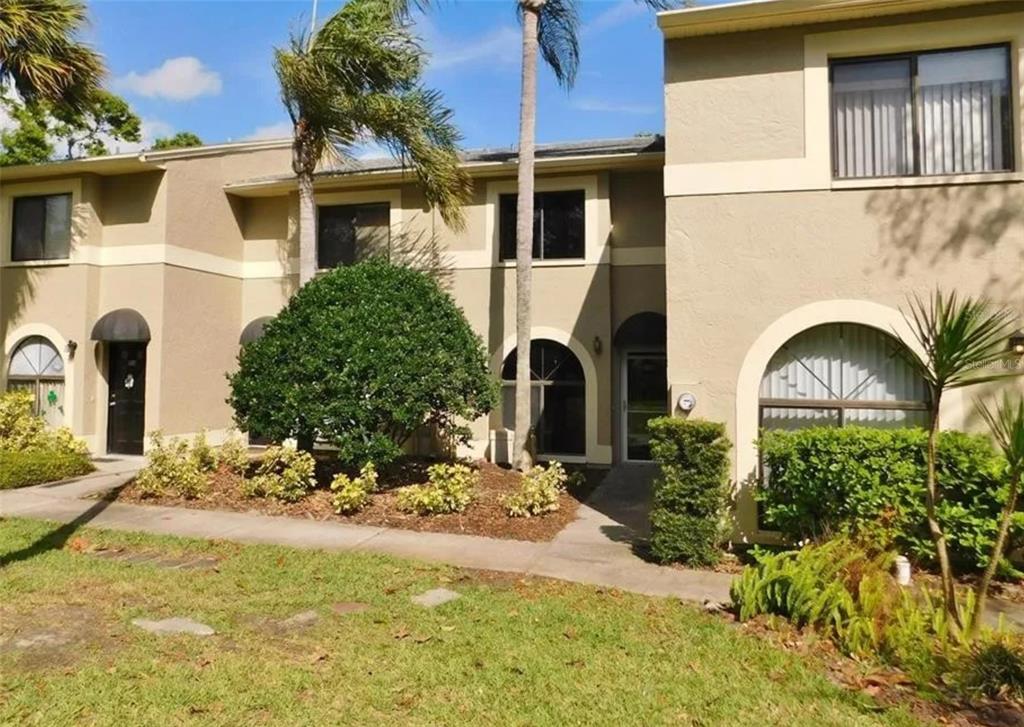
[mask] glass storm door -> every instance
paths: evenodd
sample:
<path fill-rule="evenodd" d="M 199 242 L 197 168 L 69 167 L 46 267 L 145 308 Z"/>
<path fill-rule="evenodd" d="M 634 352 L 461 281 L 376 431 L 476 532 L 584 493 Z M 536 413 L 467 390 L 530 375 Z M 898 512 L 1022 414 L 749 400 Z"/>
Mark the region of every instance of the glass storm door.
<path fill-rule="evenodd" d="M 630 461 L 647 461 L 651 459 L 647 424 L 650 419 L 666 415 L 667 411 L 667 361 L 665 355 L 660 353 L 627 353 L 623 373 L 623 423 L 625 460 Z"/>

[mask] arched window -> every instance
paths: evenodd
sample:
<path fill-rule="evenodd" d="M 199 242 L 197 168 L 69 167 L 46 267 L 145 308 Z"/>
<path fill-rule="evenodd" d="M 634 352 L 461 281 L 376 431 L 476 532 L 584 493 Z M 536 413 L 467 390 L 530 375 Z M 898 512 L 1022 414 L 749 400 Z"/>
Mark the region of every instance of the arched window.
<path fill-rule="evenodd" d="M 536 432 L 538 454 L 559 455 L 585 455 L 586 429 L 585 380 L 582 366 L 574 354 L 564 345 L 548 340 L 536 340 L 531 343 L 531 420 Z M 515 429 L 515 405 L 516 349 L 505 358 L 501 373 L 503 381 L 503 422 L 506 429 Z"/>
<path fill-rule="evenodd" d="M 33 336 L 22 341 L 15 350 L 12 356 L 8 372 L 8 390 L 22 390 L 30 392 L 33 396 L 35 413 L 44 417 L 50 426 L 59 426 L 63 424 L 64 389 L 64 362 L 55 346 L 48 339 L 38 336 Z"/>
<path fill-rule="evenodd" d="M 911 354 L 895 338 L 877 329 L 857 324 L 835 323 L 813 327 L 793 337 L 773 356 L 763 376 L 760 391 L 760 419 L 762 427 L 768 429 L 799 429 L 804 427 L 857 425 L 884 428 L 894 428 L 927 425 L 927 388 L 910 359 Z"/>

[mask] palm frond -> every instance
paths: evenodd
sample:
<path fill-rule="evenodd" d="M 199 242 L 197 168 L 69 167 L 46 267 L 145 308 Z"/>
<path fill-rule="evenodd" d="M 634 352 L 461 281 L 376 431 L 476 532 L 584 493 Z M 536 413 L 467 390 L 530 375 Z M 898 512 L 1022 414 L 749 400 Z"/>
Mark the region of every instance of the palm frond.
<path fill-rule="evenodd" d="M 985 402 L 977 401 L 978 410 L 986 422 L 994 439 L 1003 453 L 1012 472 L 1024 472 L 1024 396 L 1013 397 L 1008 393 L 1004 393 L 1002 399 L 994 408 L 990 408 Z"/>
<path fill-rule="evenodd" d="M 925 353 L 925 360 L 915 362 L 925 380 L 933 390 L 958 388 L 1018 375 L 1016 371 L 985 373 L 985 369 L 1005 361 L 1007 340 L 1015 329 L 1015 314 L 1010 309 L 995 309 L 986 299 L 960 298 L 955 292 L 948 295 L 936 290 L 928 299 L 914 296 L 904 314 L 918 344 Z"/>
<path fill-rule="evenodd" d="M 579 65 L 579 24 L 578 4 L 576 0 L 546 0 L 540 8 L 538 26 L 538 44 L 541 55 L 554 74 L 560 85 L 570 89 L 574 84 Z"/>

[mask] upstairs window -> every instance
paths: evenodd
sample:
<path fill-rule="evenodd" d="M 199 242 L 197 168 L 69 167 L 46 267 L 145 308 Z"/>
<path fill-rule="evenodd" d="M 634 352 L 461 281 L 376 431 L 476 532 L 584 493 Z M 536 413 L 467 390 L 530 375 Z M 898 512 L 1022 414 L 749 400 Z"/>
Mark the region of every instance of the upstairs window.
<path fill-rule="evenodd" d="M 69 257 L 71 230 L 71 194 L 58 194 L 54 195 L 18 197 L 13 200 L 13 219 L 11 261 L 61 260 Z"/>
<path fill-rule="evenodd" d="M 584 190 L 571 190 L 570 191 L 542 192 L 535 195 L 534 214 L 533 259 L 545 260 L 583 258 L 585 245 L 584 226 Z M 502 194 L 499 201 L 500 260 L 516 260 L 516 242 L 517 194 Z"/>
<path fill-rule="evenodd" d="M 388 254 L 390 245 L 390 206 L 387 202 L 370 204 L 318 206 L 317 239 L 318 269 L 327 269 L 350 264 L 369 257 Z"/>
<path fill-rule="evenodd" d="M 833 175 L 841 179 L 904 176 L 964 174 L 1013 170 L 1013 166 L 1009 45 L 833 61 L 831 65 Z"/>

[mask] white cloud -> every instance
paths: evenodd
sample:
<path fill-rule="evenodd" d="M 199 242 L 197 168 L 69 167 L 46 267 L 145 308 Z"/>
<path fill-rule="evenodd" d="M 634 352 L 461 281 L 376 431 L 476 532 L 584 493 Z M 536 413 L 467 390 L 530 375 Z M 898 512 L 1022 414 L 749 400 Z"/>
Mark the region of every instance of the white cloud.
<path fill-rule="evenodd" d="M 659 111 L 658 105 L 650 104 L 630 103 L 591 98 L 584 98 L 571 101 L 571 106 L 578 110 L 587 112 L 614 113 L 640 115 L 656 115 Z"/>
<path fill-rule="evenodd" d="M 428 18 L 422 17 L 417 24 L 417 29 L 430 53 L 429 70 L 445 70 L 472 63 L 485 64 L 489 67 L 496 65 L 511 65 L 519 62 L 521 51 L 521 32 L 514 26 L 509 25 L 500 27 L 474 39 L 458 38 L 443 35 Z"/>
<path fill-rule="evenodd" d="M 238 139 L 241 141 L 252 141 L 290 138 L 293 133 L 293 126 L 291 122 L 287 121 L 284 121 L 258 127 L 251 133 Z"/>
<path fill-rule="evenodd" d="M 168 59 L 158 67 L 143 73 L 131 72 L 114 80 L 113 88 L 152 98 L 163 98 L 175 101 L 186 101 L 205 95 L 218 95 L 223 87 L 220 75 L 204 66 L 199 59 L 189 56 Z"/>

